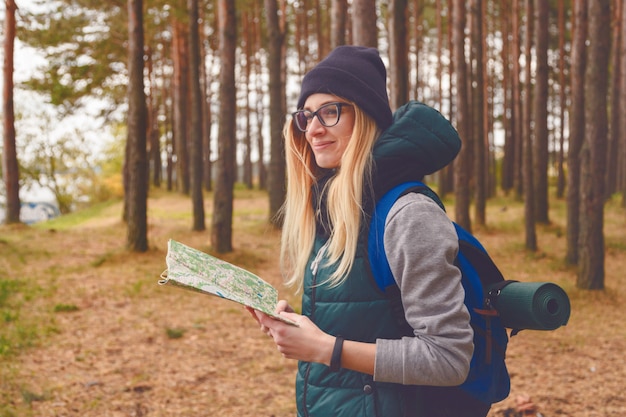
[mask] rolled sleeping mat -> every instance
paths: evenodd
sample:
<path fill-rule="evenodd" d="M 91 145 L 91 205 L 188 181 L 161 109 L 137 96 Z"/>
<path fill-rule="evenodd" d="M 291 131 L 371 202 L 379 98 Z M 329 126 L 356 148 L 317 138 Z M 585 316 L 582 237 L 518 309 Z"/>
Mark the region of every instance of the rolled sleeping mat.
<path fill-rule="evenodd" d="M 503 287 L 488 291 L 493 306 L 498 312 L 502 325 L 508 328 L 519 330 L 525 329 L 534 330 L 553 330 L 567 324 L 571 310 L 569 298 L 563 289 L 556 284 L 541 282 L 520 282 L 514 281 L 508 283 Z"/>

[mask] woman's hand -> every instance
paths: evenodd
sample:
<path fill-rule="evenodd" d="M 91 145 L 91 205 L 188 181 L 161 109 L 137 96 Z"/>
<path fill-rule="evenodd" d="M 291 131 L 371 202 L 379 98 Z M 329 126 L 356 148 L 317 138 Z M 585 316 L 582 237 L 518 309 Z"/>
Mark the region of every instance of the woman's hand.
<path fill-rule="evenodd" d="M 271 337 L 270 328 L 266 327 L 259 319 L 259 315 L 267 316 L 265 314 L 250 307 L 246 306 L 245 308 L 257 322 L 260 326 L 260 330 L 266 334 Z M 293 308 L 289 306 L 286 300 L 280 300 L 277 304 L 275 311 L 275 314 L 278 315 L 284 312 L 288 312 L 292 313 L 294 312 Z"/>
<path fill-rule="evenodd" d="M 262 331 L 272 337 L 277 346 L 278 351 L 286 358 L 300 360 L 310 362 L 317 362 L 329 365 L 335 340 L 335 337 L 323 332 L 307 317 L 294 313 L 291 307 L 283 300 L 278 303 L 276 310 L 277 314 L 298 324 L 298 326 L 290 325 L 258 311 L 248 308 L 250 312 L 259 324 Z"/>
<path fill-rule="evenodd" d="M 276 314 L 295 322 L 298 326 L 291 325 L 263 313 L 247 307 L 247 309 L 255 319 L 264 333 L 273 338 L 280 353 L 286 358 L 300 360 L 308 362 L 317 362 L 329 366 L 336 338 L 322 331 L 308 317 L 294 313 L 285 300 L 278 302 Z M 364 343 L 346 340 L 343 345 L 341 360 L 341 367 L 372 375 L 374 371 L 376 350 L 376 343 Z"/>

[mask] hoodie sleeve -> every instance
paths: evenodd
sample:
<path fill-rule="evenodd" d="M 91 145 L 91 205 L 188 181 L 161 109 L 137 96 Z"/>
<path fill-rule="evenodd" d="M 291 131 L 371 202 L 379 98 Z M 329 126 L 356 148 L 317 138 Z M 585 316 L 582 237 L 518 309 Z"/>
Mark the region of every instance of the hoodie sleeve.
<path fill-rule="evenodd" d="M 469 322 L 469 314 L 464 303 L 464 292 L 461 282 L 461 272 L 454 264 L 458 248 L 458 240 L 454 227 L 444 211 L 429 197 L 416 193 L 410 193 L 398 199 L 388 215 L 384 238 L 386 254 L 395 279 L 400 289 L 406 320 L 413 329 L 413 336 L 395 340 L 377 340 L 375 371 L 374 378 L 378 381 L 417 385 L 451 386 L 460 384 L 466 379 L 473 350 L 473 332 Z"/>

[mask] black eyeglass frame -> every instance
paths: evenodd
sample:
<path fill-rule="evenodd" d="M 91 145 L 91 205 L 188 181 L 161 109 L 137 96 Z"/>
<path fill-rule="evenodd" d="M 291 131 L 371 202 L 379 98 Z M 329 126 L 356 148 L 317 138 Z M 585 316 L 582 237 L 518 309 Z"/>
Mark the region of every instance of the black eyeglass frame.
<path fill-rule="evenodd" d="M 343 107 L 352 107 L 352 104 L 343 102 L 331 102 L 323 105 L 319 107 L 316 111 L 312 112 L 308 110 L 299 110 L 291 114 L 297 129 L 304 133 L 306 133 L 308 129 L 302 129 L 298 121 L 297 115 L 302 114 L 307 114 L 307 121 L 306 126 L 308 127 L 309 122 L 313 120 L 314 117 L 318 117 L 317 118 L 324 127 L 331 127 L 335 126 L 339 123 L 341 116 Z M 319 112 L 328 107 L 333 105 L 337 107 L 337 118 L 335 122 L 331 124 L 327 124 L 320 115 Z"/>

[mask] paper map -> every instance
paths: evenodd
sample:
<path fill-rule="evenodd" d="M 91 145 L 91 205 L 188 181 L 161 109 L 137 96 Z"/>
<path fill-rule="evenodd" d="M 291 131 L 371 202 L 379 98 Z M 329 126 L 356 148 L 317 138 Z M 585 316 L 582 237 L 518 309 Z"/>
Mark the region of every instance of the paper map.
<path fill-rule="evenodd" d="M 163 272 L 159 281 L 161 285 L 170 284 L 199 292 L 218 296 L 250 307 L 291 324 L 294 323 L 274 313 L 278 298 L 277 290 L 261 278 L 246 270 L 178 242 L 170 239 L 168 243 L 168 252 L 166 258 L 167 270 Z"/>

